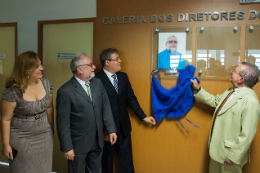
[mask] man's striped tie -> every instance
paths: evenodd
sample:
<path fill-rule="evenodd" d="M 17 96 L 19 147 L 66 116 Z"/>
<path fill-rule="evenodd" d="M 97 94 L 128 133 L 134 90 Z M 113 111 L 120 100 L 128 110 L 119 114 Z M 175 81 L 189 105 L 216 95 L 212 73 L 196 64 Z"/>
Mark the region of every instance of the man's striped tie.
<path fill-rule="evenodd" d="M 118 94 L 118 82 L 116 76 L 116 74 L 114 74 L 111 76 L 114 80 L 114 84 L 113 84 L 116 91 Z"/>
<path fill-rule="evenodd" d="M 87 86 L 88 94 L 92 102 L 92 95 L 90 86 L 89 82 L 86 82 L 85 85 Z"/>

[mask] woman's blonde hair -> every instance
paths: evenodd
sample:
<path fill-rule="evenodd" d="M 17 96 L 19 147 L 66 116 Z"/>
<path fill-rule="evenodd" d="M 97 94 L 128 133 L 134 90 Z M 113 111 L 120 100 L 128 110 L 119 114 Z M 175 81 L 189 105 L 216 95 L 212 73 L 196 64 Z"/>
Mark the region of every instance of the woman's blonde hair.
<path fill-rule="evenodd" d="M 38 54 L 32 51 L 28 51 L 23 53 L 22 53 L 15 59 L 15 63 L 13 69 L 12 75 L 6 81 L 5 87 L 7 88 L 10 87 L 17 87 L 21 89 L 24 93 L 28 86 L 28 74 L 32 72 L 36 69 L 38 68 L 38 58 L 39 60 Z"/>

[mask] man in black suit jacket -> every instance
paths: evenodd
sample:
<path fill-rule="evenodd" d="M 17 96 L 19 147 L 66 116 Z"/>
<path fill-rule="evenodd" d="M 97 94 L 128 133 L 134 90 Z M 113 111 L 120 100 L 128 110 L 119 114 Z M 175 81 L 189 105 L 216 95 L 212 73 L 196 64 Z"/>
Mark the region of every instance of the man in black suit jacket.
<path fill-rule="evenodd" d="M 68 161 L 68 165 L 69 173 L 82 173 L 83 171 L 92 173 L 101 172 L 101 168 L 102 150 L 104 145 L 103 132 L 103 127 L 105 126 L 109 133 L 109 139 L 112 145 L 114 144 L 117 138 L 115 125 L 108 97 L 100 79 L 94 78 L 94 69 L 96 68 L 89 57 L 84 54 L 77 54 L 72 60 L 70 65 L 72 72 L 74 75 L 71 79 L 60 87 L 57 93 L 57 105 L 56 103 L 57 115 L 56 119 L 58 135 L 60 141 L 61 151 L 64 152 L 64 156 Z M 90 90 L 88 87 L 89 84 Z"/>
<path fill-rule="evenodd" d="M 130 119 L 128 114 L 127 105 L 129 105 L 133 111 L 138 117 L 139 119 L 151 124 L 155 125 L 155 119 L 152 117 L 146 117 L 137 100 L 136 96 L 135 96 L 128 78 L 127 74 L 119 71 L 121 68 L 120 64 L 121 60 L 119 57 L 117 49 L 108 48 L 100 54 L 100 59 L 103 69 L 95 76 L 101 79 L 106 90 L 109 98 L 111 107 L 115 122 L 117 130 L 117 134 L 118 138 L 115 145 L 111 145 L 108 141 L 108 129 L 104 130 L 105 145 L 104 148 L 102 162 L 102 169 L 103 173 L 113 173 L 113 156 L 115 152 L 117 152 L 120 168 L 120 173 L 134 173 L 134 168 L 132 158 L 131 130 L 131 124 Z M 114 75 L 114 78 L 111 76 Z"/>

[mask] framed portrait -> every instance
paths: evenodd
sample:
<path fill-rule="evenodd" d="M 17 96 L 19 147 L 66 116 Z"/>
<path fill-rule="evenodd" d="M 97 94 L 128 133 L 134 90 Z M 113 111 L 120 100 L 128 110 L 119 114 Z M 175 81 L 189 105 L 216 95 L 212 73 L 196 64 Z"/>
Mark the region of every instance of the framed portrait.
<path fill-rule="evenodd" d="M 190 28 L 188 27 L 180 27 L 169 26 L 165 27 L 160 27 L 154 28 L 153 38 L 153 49 L 152 68 L 160 70 L 160 72 L 165 72 L 161 75 L 164 76 L 178 76 L 179 71 L 185 68 L 187 65 L 192 63 L 192 52 L 191 45 L 192 35 L 192 31 L 188 29 Z"/>
<path fill-rule="evenodd" d="M 164 33 L 159 33 L 158 48 L 158 69 L 169 69 L 180 70 L 185 68 L 186 61 L 185 60 L 182 56 L 186 54 L 186 32 L 169 32 Z"/>

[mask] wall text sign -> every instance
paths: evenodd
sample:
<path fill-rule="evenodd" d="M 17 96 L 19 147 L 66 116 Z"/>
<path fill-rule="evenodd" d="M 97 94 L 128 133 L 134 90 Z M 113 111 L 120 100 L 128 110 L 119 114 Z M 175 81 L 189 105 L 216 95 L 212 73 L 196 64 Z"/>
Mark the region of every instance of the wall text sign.
<path fill-rule="evenodd" d="M 203 21 L 207 21 L 211 20 L 215 21 L 219 20 L 223 21 L 224 20 L 243 20 L 245 17 L 245 12 L 243 11 L 237 11 L 239 12 L 233 11 L 228 11 L 230 12 L 224 11 L 220 11 L 222 12 L 208 12 L 188 13 L 178 13 L 177 16 L 177 21 L 180 22 Z M 172 22 L 174 18 L 173 19 L 173 14 L 162 14 L 158 15 L 152 14 L 150 17 L 146 19 L 144 15 L 140 15 L 119 16 L 105 17 L 102 19 L 102 23 L 105 24 L 119 24 L 140 23 L 146 23 L 148 20 L 152 23 L 158 22 L 162 23 L 163 22 Z M 258 18 L 260 19 L 260 11 L 253 10 L 249 10 L 248 15 L 248 19 L 251 20 Z"/>

